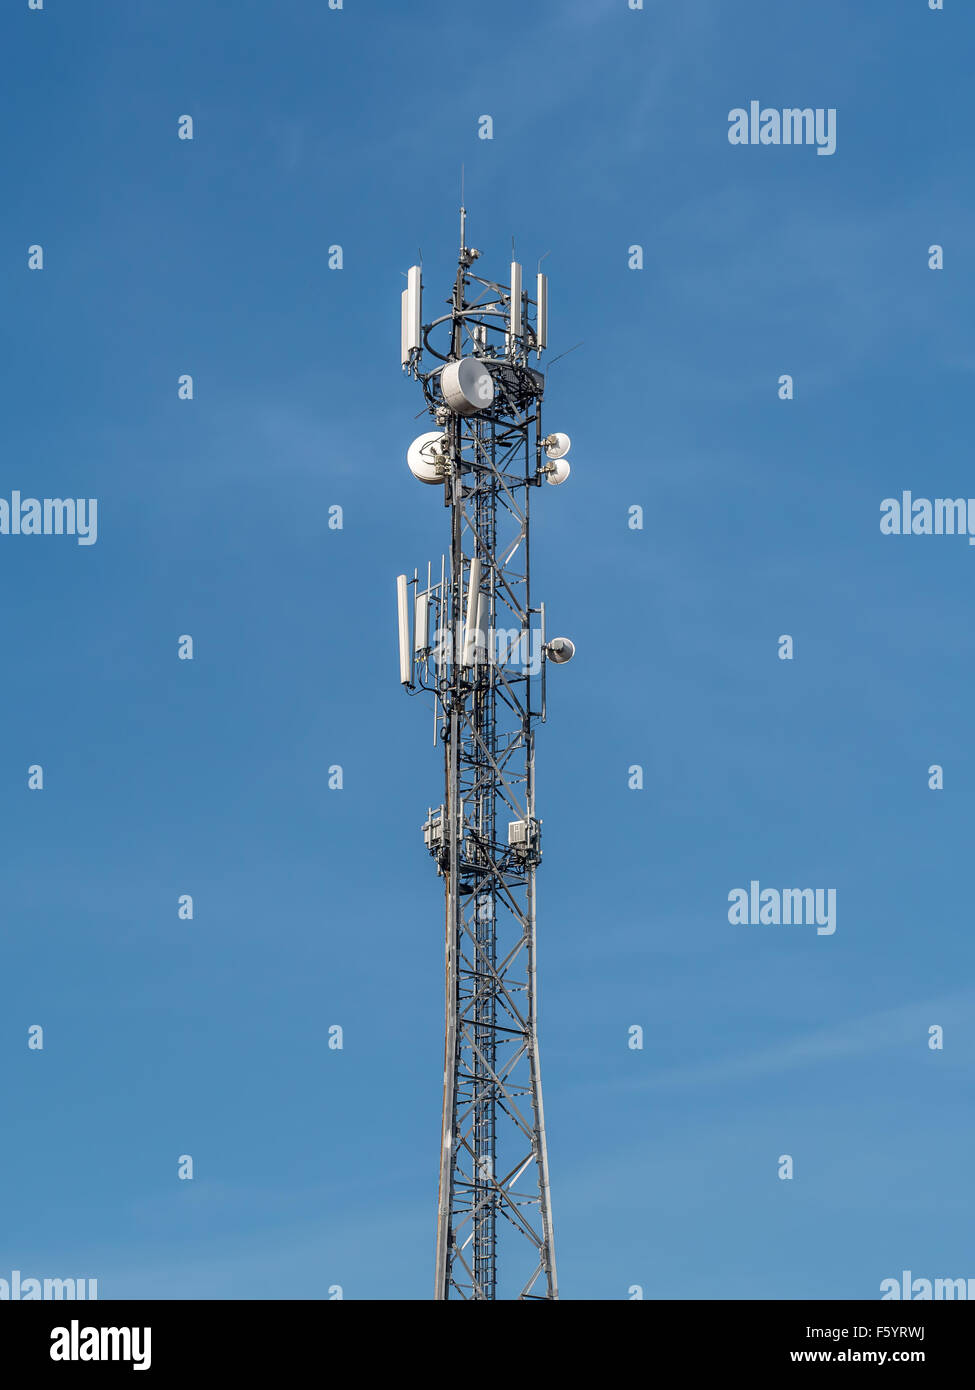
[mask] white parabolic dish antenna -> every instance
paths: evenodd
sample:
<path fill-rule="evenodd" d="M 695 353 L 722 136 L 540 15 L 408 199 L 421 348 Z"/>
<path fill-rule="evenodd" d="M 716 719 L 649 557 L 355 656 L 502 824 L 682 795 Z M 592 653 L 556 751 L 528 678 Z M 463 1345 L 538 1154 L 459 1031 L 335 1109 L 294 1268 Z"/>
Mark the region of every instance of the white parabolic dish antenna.
<path fill-rule="evenodd" d="M 545 470 L 547 482 L 552 485 L 558 485 L 564 482 L 569 476 L 571 469 L 569 461 L 563 457 L 554 462 Z"/>
<path fill-rule="evenodd" d="M 469 416 L 489 406 L 494 398 L 494 385 L 492 376 L 485 366 L 475 358 L 467 357 L 448 363 L 441 371 L 441 387 L 445 402 L 452 411 L 463 416 Z"/>
<path fill-rule="evenodd" d="M 443 467 L 436 462 L 436 457 L 443 454 L 444 435 L 442 430 L 438 430 L 425 433 L 416 438 L 409 447 L 407 454 L 408 467 L 415 478 L 422 482 L 429 484 L 443 483 L 444 477 Z"/>

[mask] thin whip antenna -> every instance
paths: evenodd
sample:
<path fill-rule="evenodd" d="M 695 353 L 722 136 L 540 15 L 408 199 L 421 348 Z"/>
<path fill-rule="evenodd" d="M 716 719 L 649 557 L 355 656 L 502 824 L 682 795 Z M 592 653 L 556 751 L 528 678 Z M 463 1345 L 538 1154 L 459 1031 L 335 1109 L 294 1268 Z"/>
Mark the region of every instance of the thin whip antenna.
<path fill-rule="evenodd" d="M 466 241 L 466 209 L 464 205 L 465 195 L 465 166 L 462 161 L 461 170 L 461 188 L 460 211 L 460 249 L 462 253 L 464 249 Z"/>
<path fill-rule="evenodd" d="M 554 364 L 570 353 L 583 345 L 584 339 L 555 358 L 548 363 L 548 370 L 550 370 Z"/>

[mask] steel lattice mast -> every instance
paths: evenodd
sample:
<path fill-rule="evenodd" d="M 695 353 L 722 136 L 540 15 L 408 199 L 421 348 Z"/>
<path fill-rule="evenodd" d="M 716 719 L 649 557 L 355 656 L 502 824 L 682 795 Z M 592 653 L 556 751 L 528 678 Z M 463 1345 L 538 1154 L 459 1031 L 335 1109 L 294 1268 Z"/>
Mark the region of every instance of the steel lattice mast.
<path fill-rule="evenodd" d="M 480 252 L 465 246 L 466 214 L 462 208 L 459 262 L 448 314 L 422 325 L 420 267 L 411 268 L 402 304 L 402 365 L 419 381 L 436 428 L 415 441 L 407 458 L 417 479 L 441 486 L 451 522 L 450 548 L 435 573 L 398 578 L 401 682 L 410 690 L 433 693 L 435 738 L 444 747 L 445 801 L 429 812 L 423 837 L 446 883 L 446 1026 L 435 1298 L 558 1298 L 537 1033 L 535 875 L 540 858 L 540 822 L 535 815 L 534 724 L 545 717 L 546 662 L 565 662 L 574 650 L 566 638 L 545 641 L 544 608 L 531 606 L 529 498 L 543 478 L 560 483 L 568 473 L 566 436 L 542 436 L 543 375 L 529 365 L 530 352 L 540 357 L 547 338 L 547 281 L 539 272 L 535 300 L 522 291 L 520 266 L 512 261 L 510 286 L 483 279 L 470 271 Z"/>

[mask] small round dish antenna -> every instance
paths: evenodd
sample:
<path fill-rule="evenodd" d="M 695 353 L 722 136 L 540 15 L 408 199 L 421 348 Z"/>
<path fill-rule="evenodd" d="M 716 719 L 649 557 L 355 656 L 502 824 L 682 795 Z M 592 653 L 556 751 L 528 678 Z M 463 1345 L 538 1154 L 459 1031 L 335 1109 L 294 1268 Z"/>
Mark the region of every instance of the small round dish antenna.
<path fill-rule="evenodd" d="M 575 645 L 570 639 L 563 637 L 556 637 L 546 644 L 545 651 L 548 658 L 556 664 L 564 664 L 570 661 L 575 653 Z"/>
<path fill-rule="evenodd" d="M 542 442 L 548 459 L 554 461 L 560 459 L 569 452 L 571 441 L 567 434 L 557 432 L 547 436 Z"/>

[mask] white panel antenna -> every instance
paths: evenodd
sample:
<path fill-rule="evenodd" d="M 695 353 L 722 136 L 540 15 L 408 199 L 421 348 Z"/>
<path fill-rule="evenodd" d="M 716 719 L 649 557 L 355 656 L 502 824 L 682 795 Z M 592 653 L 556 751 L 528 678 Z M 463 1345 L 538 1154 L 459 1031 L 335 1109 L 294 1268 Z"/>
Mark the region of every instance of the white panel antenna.
<path fill-rule="evenodd" d="M 414 649 L 417 654 L 422 654 L 429 650 L 429 595 L 427 590 L 416 594 L 414 613 Z"/>
<path fill-rule="evenodd" d="M 511 281 L 510 290 L 510 323 L 508 339 L 509 351 L 513 348 L 522 335 L 523 327 L 522 278 L 522 268 L 520 264 L 513 261 L 510 268 Z"/>
<path fill-rule="evenodd" d="M 489 644 L 489 625 L 490 603 L 489 595 L 481 591 L 478 597 L 478 602 L 476 628 L 476 643 L 475 660 L 482 662 L 490 661 Z"/>
<path fill-rule="evenodd" d="M 412 266 L 407 274 L 407 288 L 401 294 L 401 362 L 404 367 L 409 364 L 414 350 L 419 351 L 422 346 L 421 338 L 422 320 L 422 299 L 421 266 Z"/>
<path fill-rule="evenodd" d="M 412 653 L 410 647 L 408 604 L 408 583 L 406 575 L 399 575 L 397 579 L 397 596 L 399 639 L 400 683 L 409 686 L 411 682 Z"/>
<path fill-rule="evenodd" d="M 481 579 L 481 559 L 475 558 L 471 560 L 467 599 L 466 617 L 462 664 L 466 667 L 474 666 L 474 658 L 479 607 L 479 591 Z"/>
<path fill-rule="evenodd" d="M 546 275 L 540 272 L 537 275 L 537 308 L 536 329 L 537 357 L 547 347 L 548 327 L 548 283 Z"/>

